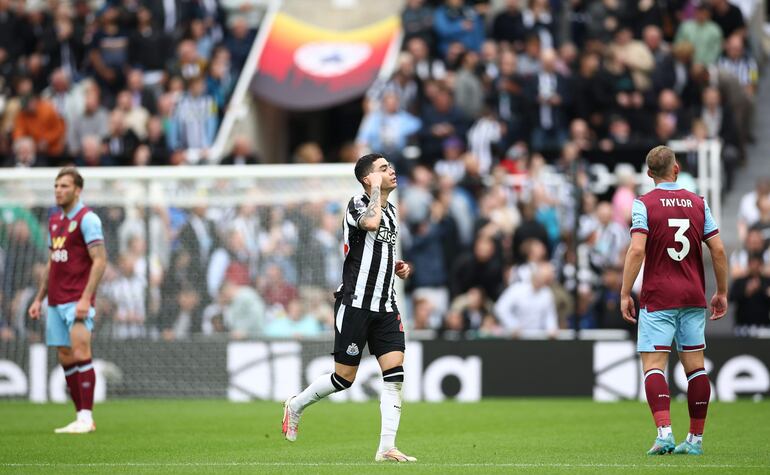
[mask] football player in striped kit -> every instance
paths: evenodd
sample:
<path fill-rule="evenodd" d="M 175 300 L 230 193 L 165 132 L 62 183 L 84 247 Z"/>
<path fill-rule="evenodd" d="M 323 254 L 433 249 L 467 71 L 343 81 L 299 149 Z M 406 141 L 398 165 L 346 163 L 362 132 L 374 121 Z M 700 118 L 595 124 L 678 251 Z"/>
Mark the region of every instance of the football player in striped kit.
<path fill-rule="evenodd" d="M 343 222 L 345 259 L 343 267 L 343 282 L 335 294 L 335 335 L 334 348 L 335 372 L 320 377 L 299 394 L 288 399 L 285 404 L 282 431 L 288 441 L 296 441 L 299 419 L 306 407 L 333 393 L 349 388 L 354 381 L 364 348 L 368 343 L 370 353 L 377 358 L 383 374 L 383 387 L 380 406 L 382 419 L 380 443 L 375 456 L 375 461 L 415 462 L 416 458 L 405 455 L 394 446 L 400 418 L 404 375 L 403 363 L 405 347 L 404 328 L 396 303 L 394 286 L 395 276 L 405 280 L 411 273 L 410 265 L 396 259 L 396 246 L 399 229 L 396 207 L 388 201 L 389 194 L 397 187 L 396 172 L 386 158 L 378 153 L 362 156 L 356 163 L 355 174 L 364 189 L 364 193 L 352 197 L 348 204 Z"/>

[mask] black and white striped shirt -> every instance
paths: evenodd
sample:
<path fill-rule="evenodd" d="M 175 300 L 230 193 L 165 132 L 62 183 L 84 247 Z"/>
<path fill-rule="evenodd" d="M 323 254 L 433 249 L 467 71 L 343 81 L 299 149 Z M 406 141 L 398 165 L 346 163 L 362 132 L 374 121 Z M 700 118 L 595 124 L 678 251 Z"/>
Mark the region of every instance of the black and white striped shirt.
<path fill-rule="evenodd" d="M 359 228 L 359 221 L 365 213 L 369 202 L 369 196 L 361 194 L 353 197 L 348 203 L 343 224 L 344 246 L 345 259 L 343 267 L 343 281 L 339 291 L 342 292 L 343 304 L 354 307 L 375 312 L 397 312 L 394 287 L 395 273 L 395 254 L 399 228 L 396 208 L 390 203 L 383 209 L 380 225 L 377 231 L 367 231 Z"/>

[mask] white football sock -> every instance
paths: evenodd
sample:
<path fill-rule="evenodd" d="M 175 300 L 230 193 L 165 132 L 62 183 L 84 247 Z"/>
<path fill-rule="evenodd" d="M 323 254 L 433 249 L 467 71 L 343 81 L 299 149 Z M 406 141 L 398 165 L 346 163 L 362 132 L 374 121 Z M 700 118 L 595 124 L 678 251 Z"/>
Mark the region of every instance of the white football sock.
<path fill-rule="evenodd" d="M 669 435 L 672 434 L 672 430 L 671 426 L 661 426 L 657 428 L 659 438 L 665 438 Z"/>
<path fill-rule="evenodd" d="M 695 435 L 691 433 L 688 433 L 687 437 L 687 441 L 693 444 L 702 443 L 702 438 L 703 438 L 702 434 L 700 435 Z"/>
<path fill-rule="evenodd" d="M 402 400 L 402 382 L 384 382 L 381 397 L 381 437 L 378 452 L 382 453 L 394 447 L 400 420 Z"/>
<path fill-rule="evenodd" d="M 307 407 L 329 395 L 338 391 L 338 390 L 332 382 L 331 378 L 337 376 L 332 373 L 323 375 L 318 378 L 309 385 L 306 389 L 296 396 L 290 402 L 290 408 L 296 412 L 302 412 Z"/>
<path fill-rule="evenodd" d="M 93 423 L 92 412 L 91 410 L 81 410 L 77 412 L 77 420 L 80 421 L 88 423 Z"/>

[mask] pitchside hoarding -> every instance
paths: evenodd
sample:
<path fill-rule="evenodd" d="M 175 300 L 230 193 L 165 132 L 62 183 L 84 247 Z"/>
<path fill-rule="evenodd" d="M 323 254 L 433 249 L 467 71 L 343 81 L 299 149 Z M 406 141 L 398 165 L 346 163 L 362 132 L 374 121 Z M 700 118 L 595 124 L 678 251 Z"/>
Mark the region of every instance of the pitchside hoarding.
<path fill-rule="evenodd" d="M 405 365 L 405 398 L 410 401 L 441 401 L 447 399 L 475 402 L 483 397 L 592 397 L 599 402 L 644 398 L 641 370 L 633 341 L 532 341 L 481 340 L 462 342 L 438 341 L 409 341 Z M 218 398 L 241 402 L 256 400 L 281 401 L 300 390 L 317 376 L 332 371 L 334 359 L 327 353 L 331 342 L 227 342 L 223 341 L 153 342 L 135 341 L 96 343 L 94 350 L 97 378 L 96 399 L 141 397 L 158 398 Z M 762 398 L 770 396 L 770 344 L 767 340 L 713 339 L 708 344 L 706 366 L 713 386 L 712 399 L 731 402 L 739 397 Z M 25 346 L 5 346 L 0 352 L 0 399 L 27 399 L 37 402 L 67 402 L 64 376 L 55 359 L 55 353 L 39 343 Z M 382 382 L 375 358 L 368 356 L 363 359 L 353 388 L 330 397 L 334 401 L 365 401 L 377 397 Z M 681 365 L 673 357 L 669 372 L 673 397 L 684 395 L 687 385 Z"/>

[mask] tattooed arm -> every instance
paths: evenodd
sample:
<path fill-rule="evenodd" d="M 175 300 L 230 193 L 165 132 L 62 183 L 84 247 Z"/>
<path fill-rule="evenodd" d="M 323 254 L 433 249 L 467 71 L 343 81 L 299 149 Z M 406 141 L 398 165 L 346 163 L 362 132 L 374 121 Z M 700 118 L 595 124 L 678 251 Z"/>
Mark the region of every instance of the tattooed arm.
<path fill-rule="evenodd" d="M 370 196 L 370 200 L 366 210 L 358 222 L 360 228 L 369 231 L 376 231 L 379 227 L 381 220 L 381 190 L 382 176 L 377 172 L 373 172 L 364 179 L 368 180 L 371 187 Z"/>
<path fill-rule="evenodd" d="M 381 213 L 380 198 L 381 194 L 380 187 L 372 187 L 370 201 L 365 212 L 359 220 L 359 227 L 364 230 L 369 231 L 376 231 L 379 227 L 381 220 Z"/>

